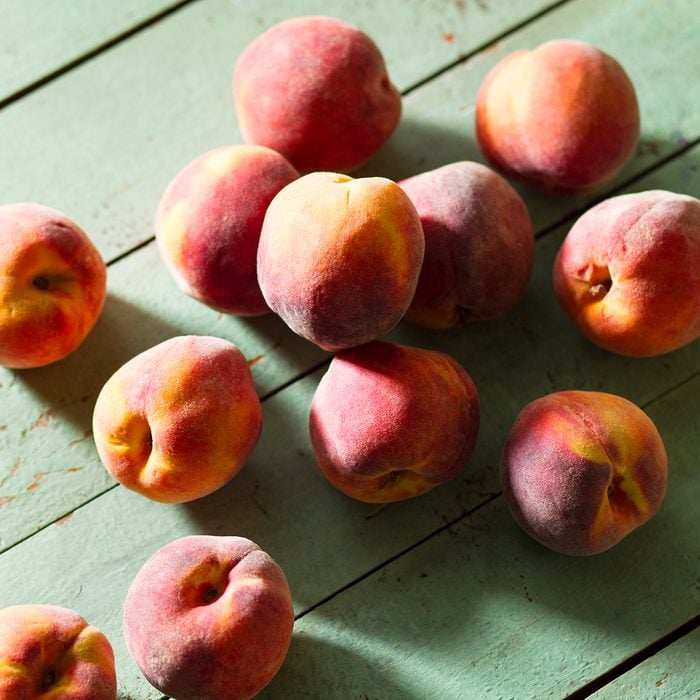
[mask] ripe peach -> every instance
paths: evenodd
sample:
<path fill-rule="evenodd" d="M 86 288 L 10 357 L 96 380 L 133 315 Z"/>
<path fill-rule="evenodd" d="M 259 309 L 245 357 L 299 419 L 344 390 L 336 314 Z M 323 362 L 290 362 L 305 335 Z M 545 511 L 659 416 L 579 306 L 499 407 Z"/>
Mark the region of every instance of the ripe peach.
<path fill-rule="evenodd" d="M 591 341 L 606 349 L 623 355 L 638 356 L 659 355 L 676 349 L 700 337 L 700 200 L 688 196 L 657 190 L 613 197 L 597 205 L 580 217 L 568 234 L 558 253 L 553 270 L 554 289 L 562 306 L 585 336 Z"/>
<path fill-rule="evenodd" d="M 491 163 L 503 172 L 542 189 L 563 193 L 589 190 L 612 178 L 631 157 L 639 138 L 639 112 L 634 87 L 624 70 L 614 58 L 583 41 L 556 40 L 546 42 L 533 51 L 516 51 L 507 56 L 490 71 L 479 89 L 476 108 L 476 133 L 480 147 Z"/>
<path fill-rule="evenodd" d="M 501 456 L 501 482 L 508 506 L 517 523 L 533 538 L 553 550 L 570 555 L 589 555 L 607 550 L 649 519 L 658 509 L 663 499 L 667 478 L 667 457 L 661 438 L 653 423 L 641 409 L 626 399 L 606 393 L 586 391 L 560 391 L 530 402 L 518 415 L 508 437 Z"/>
<path fill-rule="evenodd" d="M 347 23 L 331 17 L 308 16 L 290 19 L 273 26 L 250 43 L 237 60 L 233 75 L 233 91 L 238 120 L 245 141 L 267 146 L 280 152 L 301 171 L 328 170 L 346 172 L 355 168 L 372 156 L 389 137 L 399 122 L 401 110 L 401 95 L 390 82 L 382 55 L 375 43 L 363 32 Z"/>
<path fill-rule="evenodd" d="M 82 229 L 60 212 L 37 204 L 20 203 L 0 206 L 0 364 L 12 368 L 27 368 L 45 365 L 61 359 L 72 352 L 80 345 L 94 325 L 102 310 L 106 294 L 106 267 L 97 250 Z"/>
<path fill-rule="evenodd" d="M 206 536 L 187 536 L 171 542 L 156 552 L 138 572 L 128 591 L 124 607 L 124 635 L 130 654 L 150 683 L 163 693 L 181 700 L 243 700 L 252 697 L 271 681 L 284 661 L 291 639 L 294 617 L 290 591 L 284 573 L 272 558 L 251 541 L 240 537 Z"/>
<path fill-rule="evenodd" d="M 419 218 L 407 195 L 393 182 L 384 178 L 353 178 L 333 173 L 313 173 L 302 177 L 284 188 L 273 200 L 265 216 L 258 251 L 258 279 L 267 304 L 298 334 L 327 350 L 336 350 L 368 342 L 388 332 L 405 314 L 415 291 L 424 252 L 424 238 Z"/>
<path fill-rule="evenodd" d="M 442 353 L 376 340 L 369 344 L 342 351 L 335 356 L 315 392 L 310 413 L 310 436 L 316 460 L 329 481 L 349 496 L 370 503 L 398 501 L 422 494 L 453 478 L 464 466 L 474 449 L 479 427 L 479 403 L 477 391 L 469 375 L 456 361 Z"/>
<path fill-rule="evenodd" d="M 98 396 L 93 417 L 93 433 L 99 455 L 110 474 L 123 485 L 155 501 L 179 503 L 205 496 L 224 485 L 239 472 L 259 438 L 262 424 L 262 411 L 246 359 L 236 346 L 225 340 L 212 337 L 185 336 L 170 339 L 151 348 L 131 359 L 108 380 Z"/>
<path fill-rule="evenodd" d="M 105 635 L 72 610 L 52 605 L 29 604 L 12 606 L 0 610 L 0 700 L 35 700 L 54 698 L 64 700 L 115 700 L 117 688 L 113 650 Z"/>
<path fill-rule="evenodd" d="M 505 315 L 521 298 L 529 280 L 533 262 L 534 236 L 527 208 L 517 192 L 501 177 L 483 165 L 470 162 L 456 162 L 399 182 L 418 210 L 425 236 L 425 255 L 415 295 L 407 313 L 408 320 L 432 328 L 443 329 L 475 320 L 495 319 Z"/>
<path fill-rule="evenodd" d="M 214 149 L 200 156 L 189 164 L 175 177 L 166 190 L 159 205 L 156 218 L 156 238 L 162 260 L 183 291 L 217 310 L 242 315 L 259 315 L 269 311 L 258 286 L 256 272 L 257 247 L 264 214 L 271 200 L 280 189 L 298 177 L 298 173 L 284 157 L 272 150 L 261 146 L 236 145 Z"/>

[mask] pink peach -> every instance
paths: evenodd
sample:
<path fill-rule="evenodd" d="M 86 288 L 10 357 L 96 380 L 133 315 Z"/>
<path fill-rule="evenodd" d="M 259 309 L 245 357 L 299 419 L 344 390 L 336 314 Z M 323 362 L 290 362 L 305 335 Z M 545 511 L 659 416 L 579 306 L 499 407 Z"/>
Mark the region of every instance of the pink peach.
<path fill-rule="evenodd" d="M 159 205 L 156 218 L 156 239 L 163 262 L 183 291 L 211 307 L 224 312 L 242 315 L 259 315 L 269 311 L 257 283 L 256 266 L 257 247 L 265 211 L 278 191 L 298 177 L 298 173 L 284 157 L 270 149 L 259 146 L 236 145 L 218 148 L 201 155 L 185 167 L 168 186 Z"/>
<path fill-rule="evenodd" d="M 233 90 L 238 120 L 245 141 L 270 147 L 280 152 L 301 171 L 326 170 L 347 172 L 357 167 L 375 153 L 389 137 L 399 122 L 401 110 L 401 96 L 389 80 L 383 57 L 377 46 L 364 32 L 345 22 L 331 17 L 309 16 L 290 19 L 273 26 L 250 43 L 237 60 L 233 75 Z"/>
<path fill-rule="evenodd" d="M 483 165 L 470 162 L 456 162 L 398 182 L 415 206 L 421 221 L 425 237 L 425 254 L 415 295 L 407 313 L 409 320 L 428 327 L 440 329 L 475 321 L 499 318 L 509 312 L 521 298 L 529 280 L 533 262 L 534 236 L 527 208 L 517 192 L 501 177 Z"/>
<path fill-rule="evenodd" d="M 483 153 L 495 167 L 536 187 L 555 192 L 570 193 L 589 190 L 609 180 L 617 174 L 633 154 L 639 137 L 639 111 L 634 87 L 624 70 L 614 58 L 585 42 L 572 40 L 553 40 L 531 51 L 519 50 L 508 55 L 489 72 L 478 91 L 476 109 L 476 134 Z"/>
<path fill-rule="evenodd" d="M 310 412 L 310 434 L 315 458 L 328 480 L 346 494 L 361 501 L 376 503 L 402 500 L 422 494 L 455 477 L 465 465 L 474 449 L 479 427 L 479 402 L 476 388 L 467 372 L 452 358 L 442 353 L 381 341 L 338 352 L 316 390 Z"/>

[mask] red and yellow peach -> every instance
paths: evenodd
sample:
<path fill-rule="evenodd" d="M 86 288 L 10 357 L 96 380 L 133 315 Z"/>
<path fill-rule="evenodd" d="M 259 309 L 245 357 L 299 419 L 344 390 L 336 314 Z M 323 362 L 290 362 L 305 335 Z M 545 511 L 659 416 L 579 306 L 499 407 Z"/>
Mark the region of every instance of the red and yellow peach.
<path fill-rule="evenodd" d="M 415 295 L 407 313 L 408 320 L 432 328 L 443 329 L 473 321 L 499 318 L 509 312 L 521 298 L 529 280 L 533 262 L 534 236 L 527 208 L 517 192 L 501 177 L 483 165 L 470 162 L 457 162 L 409 178 L 398 183 L 409 196 L 419 214 L 425 237 L 425 255 Z"/>
<path fill-rule="evenodd" d="M 381 341 L 338 352 L 316 390 L 310 412 L 310 434 L 315 458 L 328 480 L 347 495 L 365 502 L 378 503 L 402 500 L 422 494 L 455 477 L 467 462 L 475 446 L 479 425 L 479 403 L 477 391 L 469 375 L 456 361 L 442 353 Z"/>
<path fill-rule="evenodd" d="M 331 17 L 308 16 L 290 19 L 273 26 L 250 43 L 237 60 L 233 75 L 233 91 L 238 120 L 245 141 L 270 147 L 284 155 L 301 172 L 324 170 L 347 172 L 357 167 L 375 153 L 391 135 L 398 123 L 401 111 L 401 96 L 389 80 L 383 57 L 377 46 L 365 33 L 345 22 Z"/>
<path fill-rule="evenodd" d="M 186 336 L 169 339 L 132 358 L 109 379 L 98 396 L 93 417 L 93 433 L 99 455 L 110 474 L 123 485 L 155 501 L 180 503 L 208 495 L 225 484 L 240 471 L 259 438 L 262 424 L 262 410 L 245 357 L 232 342 L 213 337 Z"/>
<path fill-rule="evenodd" d="M 0 700 L 115 700 L 117 687 L 114 654 L 111 646 L 105 635 L 72 610 L 54 605 L 27 604 L 11 606 L 0 610 Z"/>
<path fill-rule="evenodd" d="M 95 247 L 82 229 L 60 212 L 37 204 L 19 203 L 0 207 L 0 365 L 13 368 L 27 368 L 45 365 L 64 358 L 79 346 L 93 327 L 102 310 L 106 294 L 106 266 Z"/>
<path fill-rule="evenodd" d="M 516 522 L 534 539 L 553 550 L 570 555 L 591 555 L 611 548 L 652 516 L 662 503 L 667 481 L 667 457 L 661 437 L 650 418 L 633 403 L 616 395 L 587 391 L 560 391 L 530 402 L 518 415 L 508 437 L 501 456 L 501 480 L 507 504 Z"/>
<path fill-rule="evenodd" d="M 265 217 L 258 250 L 258 279 L 267 304 L 298 334 L 327 350 L 336 350 L 368 342 L 385 334 L 403 317 L 414 295 L 424 251 L 424 236 L 418 215 L 407 195 L 392 181 L 378 177 L 353 179 L 344 175 L 322 172 L 305 175 L 284 188 L 272 201 Z"/>
<path fill-rule="evenodd" d="M 240 537 L 202 536 L 184 537 L 171 542 L 156 552 L 140 569 L 129 588 L 124 607 L 124 635 L 130 654 L 150 683 L 163 693 L 181 700 L 245 700 L 254 696 L 273 678 L 284 661 L 291 639 L 294 617 L 290 591 L 284 573 L 272 558 L 251 541 Z"/>
<path fill-rule="evenodd" d="M 564 309 L 587 338 L 607 350 L 629 356 L 651 356 L 670 352 L 700 337 L 700 199 L 665 191 L 656 190 L 613 197 L 597 205 L 581 216 L 567 235 L 554 263 L 553 282 L 556 294 Z"/>
<path fill-rule="evenodd" d="M 156 218 L 156 238 L 162 259 L 179 286 L 184 292 L 218 310 L 241 315 L 259 315 L 269 311 L 258 286 L 256 272 L 257 247 L 265 211 L 278 191 L 298 177 L 298 173 L 284 157 L 272 150 L 261 146 L 235 145 L 212 150 L 196 158 L 175 177 L 166 190 L 159 205 Z"/>
<path fill-rule="evenodd" d="M 555 40 L 544 43 L 533 51 L 518 50 L 508 55 L 489 72 L 478 91 L 476 109 L 476 134 L 483 153 L 495 167 L 536 187 L 554 192 L 569 193 L 589 190 L 614 177 L 631 157 L 638 141 L 640 126 L 639 111 L 634 87 L 621 65 L 611 56 L 584 42 L 572 40 Z"/>

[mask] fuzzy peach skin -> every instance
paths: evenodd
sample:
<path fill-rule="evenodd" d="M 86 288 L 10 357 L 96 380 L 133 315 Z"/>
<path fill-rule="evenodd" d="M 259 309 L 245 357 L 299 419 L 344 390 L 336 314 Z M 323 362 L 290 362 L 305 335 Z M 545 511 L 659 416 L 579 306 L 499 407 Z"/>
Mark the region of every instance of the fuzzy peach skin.
<path fill-rule="evenodd" d="M 621 65 L 612 57 L 585 42 L 572 40 L 555 40 L 544 43 L 532 51 L 519 50 L 505 57 L 488 74 L 478 91 L 476 109 L 476 135 L 483 153 L 496 168 L 537 188 L 560 193 L 571 193 L 589 190 L 610 179 L 619 172 L 632 155 L 639 138 L 639 111 L 634 87 Z"/>
<path fill-rule="evenodd" d="M 106 294 L 106 267 L 100 255 L 84 231 L 63 214 L 55 210 L 34 203 L 19 203 L 0 206 L 0 365 L 12 368 L 27 368 L 41 366 L 60 360 L 75 350 L 83 341 L 96 322 L 102 310 Z"/>
<path fill-rule="evenodd" d="M 444 329 L 474 321 L 499 318 L 508 313 L 522 297 L 529 280 L 533 263 L 534 237 L 531 221 L 526 206 L 518 194 L 503 178 L 481 164 L 463 161 L 454 163 L 411 177 L 398 183 L 411 199 L 420 217 L 425 237 L 425 255 L 415 295 L 406 316 L 411 321 L 430 328 Z"/>
<path fill-rule="evenodd" d="M 0 610 L 0 700 L 115 700 L 117 688 L 113 650 L 105 635 L 72 610 L 52 605 L 27 604 L 8 607 Z"/>
<path fill-rule="evenodd" d="M 315 392 L 310 412 L 310 435 L 315 457 L 322 471 L 332 484 L 351 497 L 370 503 L 398 501 L 420 495 L 455 477 L 466 464 L 476 444 L 480 417 L 478 393 L 468 373 L 454 360 L 446 354 L 383 341 L 375 342 L 340 352 L 335 356 Z"/>
<path fill-rule="evenodd" d="M 331 17 L 307 16 L 290 19 L 273 26 L 250 43 L 237 60 L 233 75 L 233 93 L 239 124 L 245 141 L 267 146 L 280 152 L 302 172 L 318 170 L 351 171 L 372 156 L 389 137 L 398 124 L 401 112 L 401 96 L 389 79 L 383 57 L 377 46 L 366 34 L 350 24 Z"/>
<path fill-rule="evenodd" d="M 225 484 L 240 471 L 257 442 L 262 428 L 262 411 L 246 359 L 236 346 L 224 339 L 202 336 L 183 336 L 164 341 L 129 360 L 106 383 L 98 396 L 93 417 L 93 434 L 100 458 L 111 475 L 123 485 L 153 500 L 168 503 L 181 503 L 208 495 Z"/>
<path fill-rule="evenodd" d="M 508 506 L 517 523 L 533 538 L 553 550 L 570 555 L 591 555 L 609 549 L 650 518 L 662 504 L 667 480 L 667 458 L 662 440 L 654 424 L 642 410 L 626 399 L 608 393 L 585 391 L 562 391 L 547 395 L 528 404 L 518 415 L 505 444 L 501 458 L 501 482 Z"/>
<path fill-rule="evenodd" d="M 261 146 L 234 145 L 218 148 L 201 155 L 185 167 L 170 183 L 161 200 L 156 214 L 156 238 L 162 261 L 183 291 L 211 307 L 224 312 L 247 316 L 263 314 L 269 311 L 258 285 L 256 270 L 257 247 L 265 211 L 278 191 L 298 177 L 297 171 L 284 157 L 272 150 Z"/>
<path fill-rule="evenodd" d="M 130 654 L 150 683 L 163 693 L 181 700 L 245 700 L 252 697 L 271 681 L 284 661 L 291 639 L 294 617 L 290 591 L 284 573 L 272 558 L 251 541 L 242 537 L 197 535 L 174 540 L 159 550 L 145 563 L 132 582 L 124 604 L 124 635 Z"/>
<path fill-rule="evenodd" d="M 556 257 L 553 270 L 553 285 L 560 303 L 584 335 L 592 342 L 610 351 L 629 356 L 651 356 L 670 352 L 700 337 L 700 199 L 665 191 L 655 190 L 610 198 L 592 208 L 580 217 L 568 234 Z"/>
<path fill-rule="evenodd" d="M 368 342 L 385 334 L 403 317 L 415 292 L 424 252 L 424 236 L 417 212 L 406 194 L 393 182 L 384 178 L 353 178 L 335 173 L 313 173 L 300 178 L 283 189 L 273 200 L 265 216 L 258 251 L 258 279 L 267 304 L 298 334 L 327 350 L 336 350 Z"/>

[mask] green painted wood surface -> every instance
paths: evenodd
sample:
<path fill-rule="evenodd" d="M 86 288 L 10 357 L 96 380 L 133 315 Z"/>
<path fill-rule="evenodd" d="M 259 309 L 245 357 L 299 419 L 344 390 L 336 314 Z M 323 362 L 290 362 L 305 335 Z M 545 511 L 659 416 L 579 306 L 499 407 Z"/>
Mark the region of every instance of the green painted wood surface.
<path fill-rule="evenodd" d="M 368 28 L 386 56 L 393 79 L 402 89 L 431 75 L 462 53 L 473 50 L 552 3 L 541 0 L 513 0 L 506 5 L 492 2 L 487 11 L 479 2 L 429 0 L 407 3 L 403 0 L 351 3 L 335 0 L 307 2 L 254 2 L 247 0 L 202 0 L 184 8 L 3 110 L 0 125 L 0 191 L 3 201 L 37 201 L 64 211 L 86 230 L 108 260 L 151 237 L 155 207 L 169 180 L 191 159 L 210 148 L 240 141 L 230 89 L 231 73 L 235 60 L 245 45 L 268 25 L 295 14 L 318 13 L 334 14 Z M 457 37 L 449 44 L 442 36 L 448 30 Z M 396 18 L 401 18 L 402 31 L 396 32 Z"/>
<path fill-rule="evenodd" d="M 7 401 L 0 403 L 0 448 L 3 452 L 0 481 L 0 551 L 108 488 L 111 483 L 100 466 L 89 433 L 92 404 L 104 381 L 125 359 L 167 337 L 184 333 L 221 334 L 239 344 L 248 358 L 258 359 L 253 370 L 261 394 L 267 393 L 318 363 L 325 354 L 298 339 L 273 318 L 246 321 L 216 314 L 179 293 L 158 260 L 153 244 L 110 267 L 109 280 L 110 296 L 104 316 L 84 347 L 67 361 L 36 371 L 15 373 L 0 368 L 0 383 L 7 392 Z M 498 51 L 490 49 L 412 93 L 406 101 L 405 117 L 395 138 L 375 160 L 378 171 L 397 177 L 444 163 L 464 149 L 465 157 L 480 158 L 468 134 L 472 119 L 464 115 L 464 97 L 471 99 Z M 689 42 L 679 28 L 666 52 L 644 52 L 636 62 L 637 40 L 651 41 L 646 24 L 636 19 L 629 3 L 619 8 L 629 16 L 629 31 L 620 39 L 613 22 L 595 20 L 604 15 L 597 0 L 578 0 L 555 10 L 512 35 L 498 52 L 536 43 L 550 36 L 562 35 L 565 26 L 578 26 L 582 36 L 602 45 L 635 67 L 641 95 L 654 94 L 653 65 L 654 61 L 672 62 L 691 70 Z M 150 187 L 161 176 L 148 177 L 149 168 L 156 168 L 163 158 L 146 148 L 143 159 L 120 153 L 113 143 L 103 145 L 105 152 L 131 159 L 128 171 L 110 166 L 105 178 L 93 170 L 90 185 L 78 180 L 80 198 L 104 186 L 114 187 L 142 168 L 145 175 L 121 188 L 125 200 L 112 205 L 96 206 L 96 215 L 116 227 L 121 217 L 150 215 L 158 196 Z M 157 32 L 155 44 L 170 46 L 166 57 L 189 67 L 192 81 L 202 60 L 189 55 L 178 58 L 176 38 L 183 32 L 183 12 L 198 17 L 195 5 L 173 15 L 160 26 L 142 33 Z M 582 204 L 580 199 L 542 197 L 523 191 L 538 232 Z M 700 133 L 699 111 L 688 109 L 694 94 L 684 90 L 656 128 L 670 137 L 680 122 L 686 135 Z M 460 331 L 444 337 L 407 328 L 403 337 L 407 342 L 444 347 L 458 354 L 480 330 Z M 485 360 L 476 353 L 470 361 L 496 377 L 502 366 L 491 364 L 508 343 L 514 316 L 484 349 Z M 151 235 L 147 222 L 136 229 L 123 220 L 124 237 L 110 229 L 111 244 L 119 250 Z M 38 160 L 28 159 L 22 167 L 33 174 L 24 187 L 43 179 L 46 187 L 75 186 L 74 179 L 48 177 Z M 114 50 L 132 55 L 131 65 L 142 65 L 154 50 L 138 36 Z M 551 362 L 549 388 L 579 370 L 555 360 Z M 558 340 L 547 331 L 538 339 L 530 339 L 524 347 L 552 353 Z M 669 151 L 641 149 L 632 173 L 657 161 Z M 64 78 L 73 87 L 86 83 L 84 69 L 99 73 L 90 63 Z M 53 168 L 61 145 L 56 140 L 42 144 L 48 156 L 43 162 Z M 74 157 L 88 158 L 100 149 L 92 140 L 89 149 L 70 143 Z M 538 331 L 524 315 L 520 322 L 525 337 Z M 678 359 L 668 372 L 683 375 L 688 362 Z M 693 180 L 687 178 L 668 187 L 687 192 Z M 527 387 L 534 371 L 529 368 L 518 379 Z M 643 122 L 653 124 L 654 109 L 646 108 Z M 9 165 L 0 175 L 19 183 Z M 36 100 L 56 89 L 52 84 L 37 93 Z M 664 84 L 662 97 L 671 102 L 670 88 Z M 7 121 L 8 109 L 0 117 L 0 134 Z M 632 368 L 623 376 L 629 384 L 635 381 Z M 684 168 L 695 167 L 693 158 L 683 158 Z M 504 366 L 523 349 L 516 345 Z M 55 420 L 58 411 L 70 415 L 70 420 Z M 133 106 L 144 124 L 149 112 L 143 117 L 137 102 Z M 679 12 L 687 8 L 683 0 L 677 0 Z M 185 120 L 178 128 L 191 127 L 191 118 Z M 178 144 L 188 143 L 178 131 Z M 94 64 L 112 58 L 101 55 Z M 84 97 L 76 98 L 75 104 L 84 104 Z M 0 149 L 0 161 L 9 152 Z M 208 36 L 203 28 L 195 36 Z M 162 124 L 152 124 L 155 134 Z"/>
<path fill-rule="evenodd" d="M 288 661 L 264 698 L 351 698 L 562 697 L 697 613 L 697 486 L 700 342 L 663 358 L 633 360 L 604 353 L 582 339 L 558 307 L 551 292 L 550 265 L 568 223 L 538 240 L 534 276 L 523 303 L 504 320 L 437 335 L 402 323 L 391 338 L 451 353 L 471 372 L 482 397 L 483 425 L 477 450 L 462 476 L 422 498 L 386 507 L 367 506 L 343 497 L 320 476 L 311 456 L 306 429 L 308 406 L 323 368 L 264 401 L 265 426 L 261 442 L 248 466 L 231 484 L 206 499 L 183 506 L 157 505 L 110 483 L 97 458 L 88 430 L 94 397 L 108 375 L 133 354 L 175 333 L 211 333 L 234 340 L 251 360 L 259 393 L 263 396 L 323 360 L 327 355 L 294 336 L 274 317 L 245 321 L 218 314 L 181 295 L 160 265 L 153 243 L 111 266 L 106 313 L 82 349 L 59 365 L 29 372 L 0 371 L 0 549 L 0 606 L 21 602 L 49 602 L 72 606 L 106 631 L 116 648 L 121 699 L 159 699 L 128 657 L 121 635 L 121 601 L 137 568 L 158 546 L 187 533 L 243 534 L 257 541 L 281 562 L 292 584 L 296 611 L 304 613 L 338 590 L 350 587 L 300 619 Z M 230 59 L 222 40 L 236 17 L 235 42 L 244 43 L 262 27 L 310 3 L 258 3 L 254 14 L 243 0 L 226 3 L 201 0 L 0 112 L 0 192 L 40 190 L 83 223 L 112 256 L 149 237 L 152 213 L 163 185 L 186 159 L 236 132 L 228 120 Z M 657 518 L 612 551 L 589 560 L 573 560 L 545 551 L 516 530 L 499 497 L 496 467 L 501 444 L 519 408 L 534 397 L 562 387 L 612 390 L 648 407 L 670 448 L 672 472 L 668 498 Z M 643 146 L 619 183 L 697 138 L 698 97 L 691 89 L 698 22 L 688 1 L 642 10 L 631 0 L 611 5 L 593 0 L 572 0 L 410 94 L 405 103 L 405 119 L 394 139 L 369 167 L 399 177 L 462 157 L 476 157 L 471 127 L 474 92 L 489 66 L 506 51 L 557 36 L 576 36 L 597 43 L 622 60 L 639 88 L 643 114 Z M 386 3 L 343 4 L 343 10 L 377 39 L 387 55 L 393 77 L 404 87 L 513 26 L 546 3 Z M 661 187 L 700 196 L 700 146 L 632 184 L 633 190 Z M 539 231 L 584 204 L 584 200 L 536 197 L 525 194 Z M 618 681 L 643 689 L 653 671 L 640 667 Z M 465 40 L 450 23 L 454 18 L 471 18 Z M 181 79 L 158 84 L 169 61 Z M 65 194 L 88 214 L 88 222 L 63 203 Z M 216 68 L 227 63 L 221 86 Z M 377 573 L 351 585 L 379 566 Z"/>
<path fill-rule="evenodd" d="M 72 0 L 65 2 L 51 0 L 0 0 L 0 102 L 61 69 L 163 11 L 179 4 L 174 0 Z"/>
<path fill-rule="evenodd" d="M 619 700 L 623 698 L 645 698 L 649 700 L 696 700 L 700 695 L 700 628 L 692 632 L 656 654 L 632 670 L 595 693 L 591 697 L 595 700 Z"/>
<path fill-rule="evenodd" d="M 457 358 L 471 373 L 482 397 L 483 425 L 476 453 L 459 478 L 419 499 L 386 507 L 368 506 L 344 497 L 324 480 L 313 463 L 307 437 L 307 411 L 322 369 L 264 402 L 264 433 L 249 465 L 231 484 L 209 497 L 188 505 L 171 507 L 152 503 L 119 487 L 76 510 L 74 514 L 0 555 L 0 605 L 33 600 L 74 606 L 106 632 L 115 645 L 121 689 L 135 698 L 154 698 L 127 655 L 121 636 L 119 607 L 129 582 L 143 561 L 162 544 L 188 533 L 239 534 L 251 537 L 278 559 L 289 577 L 297 612 L 304 612 L 344 586 L 499 494 L 496 467 L 501 446 L 516 414 L 526 402 L 556 388 L 606 389 L 645 405 L 680 383 L 655 410 L 671 424 L 669 429 L 659 425 L 666 443 L 675 450 L 675 490 L 687 498 L 685 519 L 655 520 L 624 544 L 621 568 L 630 570 L 642 536 L 670 555 L 691 553 L 698 527 L 692 505 L 697 483 L 691 482 L 700 445 L 697 429 L 698 380 L 682 385 L 700 366 L 700 342 L 660 359 L 635 360 L 604 353 L 582 340 L 558 308 L 548 285 L 552 259 L 565 232 L 564 227 L 538 241 L 534 278 L 523 304 L 507 319 L 458 332 L 434 335 L 403 324 L 393 335 L 403 342 L 443 349 Z M 324 615 L 325 605 L 299 623 L 300 635 L 278 689 L 270 697 L 288 698 L 291 687 L 299 687 L 313 697 L 336 675 L 337 697 L 353 697 L 351 676 L 365 677 L 365 665 L 357 666 L 353 644 L 365 645 L 365 653 L 381 666 L 388 651 L 370 632 L 392 625 L 377 610 L 402 610 L 398 593 L 372 589 L 360 624 L 339 641 L 334 627 L 313 628 L 322 641 L 305 644 L 305 627 Z M 493 530 L 494 543 L 481 543 L 468 566 L 478 559 L 485 568 L 473 579 L 488 589 L 505 577 L 509 587 L 522 585 L 509 554 L 495 561 L 491 555 L 514 540 L 522 575 L 527 577 L 528 592 L 548 598 L 554 583 L 536 582 L 539 567 L 563 580 L 585 569 L 582 563 L 548 553 L 518 533 L 498 499 L 478 512 L 492 513 L 480 528 Z M 669 561 L 644 570 L 657 590 L 664 589 L 664 606 L 654 612 L 671 627 L 654 630 L 660 635 L 689 617 L 695 562 L 692 556 L 675 562 L 672 581 L 668 581 Z M 559 646 L 553 643 L 537 666 L 559 689 L 583 683 L 606 667 L 588 664 L 586 655 L 567 659 L 568 676 L 559 669 Z M 502 623 L 496 609 L 507 597 L 495 597 L 488 605 L 479 597 L 479 640 L 484 626 L 493 626 L 488 639 L 505 640 L 496 657 L 520 642 L 509 626 L 510 615 L 532 614 L 517 607 L 529 602 L 520 595 Z M 687 172 L 684 189 L 696 194 L 700 185 L 698 171 L 690 168 L 700 153 L 700 146 L 639 182 L 639 189 L 662 187 Z M 452 654 L 442 645 L 438 646 L 446 664 L 480 663 L 471 643 L 455 632 Z M 459 588 L 437 581 L 433 588 L 449 607 L 460 605 Z M 628 646 L 617 640 L 619 654 L 629 653 L 630 645 L 643 645 L 651 630 L 643 625 L 637 634 L 627 629 Z M 436 677 L 424 671 L 400 680 L 397 699 L 415 679 L 417 698 L 425 688 L 416 679 Z M 441 639 L 430 616 L 420 622 L 426 639 Z M 327 664 L 329 671 L 314 687 L 315 663 Z M 594 591 L 596 595 L 616 577 L 613 567 Z M 570 623 L 572 634 L 580 623 L 579 633 L 592 634 L 584 620 Z M 482 678 L 494 677 L 489 665 L 473 673 Z M 472 532 L 469 518 L 458 525 L 456 532 Z M 444 570 L 443 554 L 431 564 L 434 570 Z M 389 686 L 379 686 L 374 696 L 387 697 Z M 36 576 L 38 561 L 51 577 Z M 605 567 L 596 563 L 593 578 L 603 574 Z M 349 654 L 351 671 L 339 673 Z M 427 665 L 418 648 L 411 657 Z M 452 542 L 453 526 L 442 538 Z M 614 561 L 616 549 L 602 560 Z M 454 630 L 444 631 L 445 644 Z M 444 692 L 452 692 L 447 678 Z M 340 691 L 347 681 L 348 695 Z M 629 585 L 623 587 L 627 602 Z"/>
<path fill-rule="evenodd" d="M 697 560 L 698 550 L 697 504 L 700 500 L 700 483 L 696 477 L 700 443 L 700 375 L 646 407 L 666 441 L 671 467 L 667 497 L 657 516 L 607 553 L 587 558 L 570 558 L 544 549 L 516 528 L 501 496 L 446 529 L 298 621 L 287 661 L 262 698 L 314 698 L 318 697 L 423 699 L 506 698 L 517 700 L 562 698 L 693 616 L 700 607 Z M 647 698 L 651 695 L 621 695 L 615 698 Z"/>

